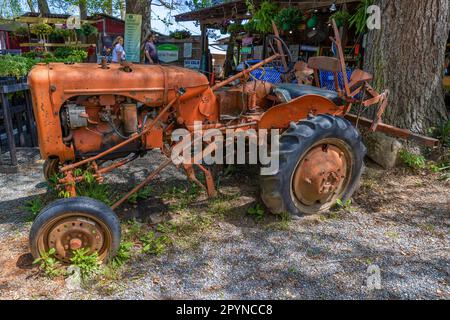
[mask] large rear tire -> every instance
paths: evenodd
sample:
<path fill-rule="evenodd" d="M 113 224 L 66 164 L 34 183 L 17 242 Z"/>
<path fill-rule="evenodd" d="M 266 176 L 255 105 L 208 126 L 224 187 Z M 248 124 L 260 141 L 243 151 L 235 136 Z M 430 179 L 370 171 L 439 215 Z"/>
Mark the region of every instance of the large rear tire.
<path fill-rule="evenodd" d="M 360 133 L 345 119 L 328 115 L 321 115 L 298 122 L 298 124 L 292 123 L 289 129 L 280 137 L 279 169 L 275 175 L 261 176 L 261 196 L 263 201 L 273 214 L 279 214 L 287 212 L 296 215 L 313 214 L 323 212 L 331 208 L 338 200 L 347 201 L 353 194 L 358 186 L 364 167 L 364 160 L 366 149 L 362 142 Z"/>
<path fill-rule="evenodd" d="M 91 253 L 97 252 L 100 261 L 106 261 L 115 256 L 120 245 L 121 232 L 120 221 L 112 209 L 105 204 L 95 199 L 84 197 L 77 197 L 58 200 L 45 207 L 37 217 L 31 228 L 29 239 L 31 252 L 34 258 L 40 257 L 42 252 L 47 252 L 51 247 L 56 250 L 55 257 L 62 262 L 69 263 L 72 255 L 72 250 L 83 248 L 89 248 Z"/>

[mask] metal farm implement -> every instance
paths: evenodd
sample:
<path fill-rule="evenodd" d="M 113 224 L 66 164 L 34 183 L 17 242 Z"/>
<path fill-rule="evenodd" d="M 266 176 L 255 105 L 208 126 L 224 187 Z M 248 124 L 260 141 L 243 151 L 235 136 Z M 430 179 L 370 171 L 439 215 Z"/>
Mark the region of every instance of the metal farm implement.
<path fill-rule="evenodd" d="M 285 43 L 277 35 L 272 38 L 271 47 L 275 54 L 261 62 L 212 87 L 205 76 L 194 71 L 173 66 L 120 64 L 68 64 L 58 63 L 42 64 L 33 68 L 29 76 L 41 154 L 45 160 L 44 171 L 46 179 L 59 175 L 58 187 L 71 197 L 55 201 L 42 210 L 34 222 L 30 234 L 30 247 L 34 258 L 54 247 L 58 260 L 68 262 L 74 249 L 88 248 L 103 260 L 116 254 L 120 243 L 120 224 L 114 210 L 151 181 L 163 170 L 171 164 L 171 151 L 176 144 L 171 139 L 172 132 L 180 127 L 193 132 L 195 122 L 200 122 L 203 130 L 210 129 L 242 131 L 246 130 L 279 129 L 282 133 L 279 143 L 279 170 L 274 174 L 261 177 L 261 198 L 274 214 L 288 212 L 295 215 L 318 213 L 329 209 L 339 199 L 346 200 L 352 196 L 361 177 L 366 150 L 362 142 L 360 134 L 353 124 L 365 125 L 372 131 L 384 132 L 401 138 L 412 139 L 433 147 L 437 141 L 382 123 L 381 117 L 388 104 L 388 92 L 379 93 L 369 85 L 373 76 L 361 70 L 354 71 L 349 82 L 339 33 L 334 23 L 335 38 L 331 38 L 337 48 L 338 57 L 313 57 L 308 62 L 308 67 L 314 70 L 315 86 L 284 83 L 275 85 L 256 80 L 247 82 L 251 72 L 269 63 L 283 65 L 283 72 L 287 73 L 292 62 Z M 97 181 L 101 182 L 107 173 L 132 161 L 151 149 L 159 149 L 168 158 L 143 181 L 110 207 L 96 200 L 76 195 L 76 185 L 87 178 L 83 175 L 76 175 L 78 169 L 88 170 Z M 212 197 L 216 195 L 214 179 L 209 169 L 201 164 L 184 164 L 182 166 L 190 180 L 201 186 Z M 350 114 L 351 106 L 357 104 L 377 107 L 374 119 L 369 120 Z M 320 88 L 319 71 L 328 71 L 335 75 L 336 91 Z M 195 167 L 205 175 L 205 185 L 196 178 Z M 339 86 L 337 78 L 342 71 L 344 87 Z M 239 79 L 241 84 L 224 88 Z M 361 96 L 370 97 L 362 101 Z"/>

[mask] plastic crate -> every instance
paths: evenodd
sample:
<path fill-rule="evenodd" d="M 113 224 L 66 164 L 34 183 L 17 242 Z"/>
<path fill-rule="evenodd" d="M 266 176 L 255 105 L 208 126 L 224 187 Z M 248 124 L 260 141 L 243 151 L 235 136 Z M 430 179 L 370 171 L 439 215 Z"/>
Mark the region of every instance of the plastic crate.
<path fill-rule="evenodd" d="M 251 80 L 259 80 L 269 82 L 274 84 L 283 82 L 282 81 L 281 77 L 282 75 L 283 74 L 272 65 L 270 64 L 266 64 L 266 65 L 251 72 Z M 246 68 L 248 68 L 257 63 L 261 62 L 261 60 L 249 60 L 245 61 L 245 63 Z"/>
<path fill-rule="evenodd" d="M 336 91 L 334 76 L 334 73 L 329 71 L 320 71 L 320 75 L 319 73 L 321 87 L 329 90 Z M 340 89 L 344 88 L 343 74 L 342 72 L 338 72 L 338 79 Z M 353 71 L 353 70 L 347 67 L 347 72 L 348 80 L 349 82 Z"/>

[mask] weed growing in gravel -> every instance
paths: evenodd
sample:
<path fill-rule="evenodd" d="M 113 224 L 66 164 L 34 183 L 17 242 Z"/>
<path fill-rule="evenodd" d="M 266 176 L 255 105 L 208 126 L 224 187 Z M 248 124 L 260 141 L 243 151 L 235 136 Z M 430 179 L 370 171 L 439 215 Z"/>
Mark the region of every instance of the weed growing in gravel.
<path fill-rule="evenodd" d="M 41 211 L 44 208 L 45 204 L 41 197 L 36 197 L 38 198 L 35 198 L 26 202 L 24 209 L 30 213 L 31 214 L 28 218 L 27 220 L 30 221 L 34 221 L 34 220 Z"/>
<path fill-rule="evenodd" d="M 165 235 L 157 236 L 154 231 L 149 231 L 145 236 L 141 237 L 141 240 L 143 245 L 142 249 L 142 253 L 146 253 L 156 255 L 158 256 L 165 252 L 165 251 L 167 247 L 170 243 L 171 242 L 169 237 Z"/>
<path fill-rule="evenodd" d="M 255 219 L 255 220 L 259 221 L 263 219 L 265 215 L 265 211 L 263 207 L 259 204 L 255 204 L 257 205 L 253 207 L 250 207 L 247 211 L 248 215 L 249 215 Z"/>
<path fill-rule="evenodd" d="M 352 201 L 353 200 L 349 199 L 344 202 L 343 200 L 339 199 L 337 199 L 335 206 L 331 209 L 334 211 L 335 211 L 353 212 L 354 210 L 354 208 L 352 206 Z"/>
<path fill-rule="evenodd" d="M 163 234 L 169 235 L 174 233 L 177 232 L 177 228 L 175 224 L 170 221 L 162 223 L 161 223 L 156 226 L 156 231 Z"/>
<path fill-rule="evenodd" d="M 400 157 L 404 164 L 408 167 L 414 170 L 418 170 L 423 169 L 426 167 L 426 161 L 424 157 L 424 156 L 411 153 L 404 149 L 400 151 Z"/>
<path fill-rule="evenodd" d="M 123 226 L 122 227 L 122 231 L 123 237 L 122 237 L 125 241 L 129 241 L 131 242 L 139 240 L 139 239 L 142 235 L 142 225 L 134 218 L 121 225 Z"/>
<path fill-rule="evenodd" d="M 129 242 L 121 242 L 119 249 L 116 256 L 112 259 L 111 264 L 113 268 L 118 268 L 125 264 L 125 263 L 131 259 L 131 249 L 133 248 L 134 244 L 135 243 Z"/>
<path fill-rule="evenodd" d="M 49 278 L 54 278 L 54 277 L 62 275 L 61 265 L 58 261 L 54 256 L 56 252 L 57 251 L 53 248 L 52 247 L 49 251 L 41 253 L 41 257 L 34 260 L 33 263 L 34 264 L 39 266 L 39 270 L 44 273 L 45 276 Z"/>
<path fill-rule="evenodd" d="M 283 212 L 282 214 L 275 216 L 277 217 L 277 221 L 273 223 L 271 223 L 265 228 L 270 229 L 282 231 L 286 231 L 290 229 L 290 223 L 292 220 L 292 215 L 286 212 Z"/>
<path fill-rule="evenodd" d="M 135 193 L 131 196 L 128 198 L 128 202 L 134 204 L 136 204 L 138 200 L 143 200 L 148 199 L 153 191 L 153 188 L 149 186 L 148 186 L 144 188 Z"/>
<path fill-rule="evenodd" d="M 186 188 L 174 186 L 168 191 L 163 194 L 162 198 L 166 201 L 170 201 L 169 208 L 172 211 L 176 212 L 184 210 L 199 196 L 201 190 L 199 186 L 195 184 L 191 184 L 191 186 Z"/>
<path fill-rule="evenodd" d="M 110 190 L 108 185 L 98 183 L 97 181 L 87 180 L 85 182 L 77 184 L 77 196 L 84 196 L 92 198 L 103 202 L 108 205 L 112 205 L 112 199 Z"/>
<path fill-rule="evenodd" d="M 72 265 L 79 267 L 81 276 L 84 280 L 99 272 L 100 270 L 100 263 L 97 252 L 89 254 L 89 248 L 83 248 L 72 251 L 73 255 L 70 260 L 71 260 Z"/>

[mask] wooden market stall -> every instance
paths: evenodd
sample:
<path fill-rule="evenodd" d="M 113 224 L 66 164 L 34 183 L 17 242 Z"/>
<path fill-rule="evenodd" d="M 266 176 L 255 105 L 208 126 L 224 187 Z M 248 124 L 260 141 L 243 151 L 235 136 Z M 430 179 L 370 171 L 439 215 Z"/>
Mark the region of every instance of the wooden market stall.
<path fill-rule="evenodd" d="M 230 76 L 243 61 L 254 60 L 262 60 L 268 56 L 266 39 L 267 33 L 242 30 L 238 25 L 247 23 L 253 16 L 245 0 L 237 0 L 186 13 L 175 16 L 176 21 L 196 21 L 200 24 L 202 33 L 202 57 L 207 58 L 208 46 L 207 29 L 219 29 L 221 33 L 230 35 L 221 44 L 227 44 L 227 56 L 225 60 L 225 76 Z M 337 11 L 354 12 L 360 1 L 356 0 L 319 1 L 303 0 L 283 0 L 281 1 L 272 1 L 279 9 L 288 8 L 298 8 L 307 18 L 297 25 L 298 27 L 286 30 L 280 30 L 283 40 L 287 43 L 295 61 L 307 61 L 309 57 L 317 55 L 333 55 L 332 47 L 329 37 L 331 33 L 330 16 Z M 361 45 L 363 39 L 343 25 L 341 29 L 344 38 L 346 59 L 350 67 L 354 67 L 362 63 L 361 57 L 363 56 Z M 252 2 L 257 8 L 266 1 L 256 0 Z M 201 68 L 207 72 L 212 70 Z"/>

